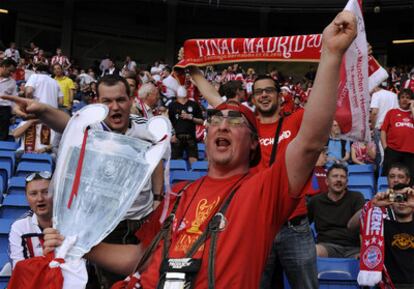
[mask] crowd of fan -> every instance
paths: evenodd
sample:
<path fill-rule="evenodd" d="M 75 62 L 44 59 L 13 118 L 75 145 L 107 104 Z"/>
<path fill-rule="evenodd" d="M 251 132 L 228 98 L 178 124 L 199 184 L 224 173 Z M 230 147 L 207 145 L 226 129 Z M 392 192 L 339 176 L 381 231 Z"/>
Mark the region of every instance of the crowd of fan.
<path fill-rule="evenodd" d="M 166 115 L 173 125 L 172 150 L 172 159 L 180 159 L 186 157 L 190 164 L 198 160 L 197 142 L 203 142 L 205 131 L 205 123 L 213 106 L 202 93 L 197 82 L 192 77 L 192 72 L 172 68 L 161 60 L 147 67 L 141 67 L 127 55 L 121 66 L 117 66 L 113 58 L 106 56 L 96 67 L 80 68 L 58 48 L 55 55 L 49 58 L 45 56 L 44 51 L 31 42 L 29 49 L 18 50 L 12 42 L 10 47 L 0 54 L 0 67 L 11 67 L 10 72 L 17 85 L 16 90 L 19 96 L 35 99 L 71 114 L 88 104 L 98 102 L 97 81 L 105 75 L 120 75 L 128 82 L 130 95 L 135 100 L 130 112 L 146 119 L 156 115 Z M 331 167 L 328 171 L 322 170 L 323 180 L 327 179 L 327 186 L 321 181 L 319 192 L 337 191 L 339 197 L 335 200 L 320 196 L 313 198 L 309 205 L 309 218 L 315 222 L 317 230 L 327 230 L 327 219 L 334 219 L 345 224 L 343 230 L 334 234 L 319 232 L 317 251 L 317 256 L 332 257 L 353 257 L 359 255 L 358 237 L 348 236 L 351 220 L 358 217 L 365 200 L 360 195 L 348 194 L 345 199 L 343 193 L 346 189 L 347 170 L 346 166 L 350 164 L 371 164 L 379 171 L 384 161 L 383 175 L 389 175 L 393 169 L 403 171 L 407 178 L 414 175 L 414 165 L 413 134 L 405 136 L 396 135 L 389 126 L 393 119 L 387 112 L 400 108 L 412 120 L 414 112 L 413 96 L 414 90 L 414 68 L 405 66 L 388 68 L 389 79 L 374 91 L 371 97 L 371 124 L 372 138 L 370 142 L 351 142 L 340 140 L 340 125 L 334 120 L 329 141 L 317 164 L 318 167 Z M 253 85 L 259 76 L 254 69 L 240 64 L 235 64 L 225 67 L 208 66 L 202 70 L 203 76 L 218 92 L 223 100 L 234 100 L 254 111 L 255 107 L 252 99 L 255 94 L 262 94 L 268 87 L 256 92 Z M 280 117 L 286 118 L 305 108 L 316 76 L 316 67 L 310 66 L 308 71 L 302 78 L 287 76 L 273 68 L 267 74 L 276 84 L 279 93 Z M 11 134 L 15 139 L 22 137 L 22 151 L 35 152 L 50 152 L 53 148 L 54 131 L 44 127 L 36 119 L 22 122 Z M 32 143 L 29 136 L 30 130 L 34 125 L 38 131 L 38 143 Z M 342 242 L 331 244 L 329 240 L 332 236 L 335 241 L 342 238 Z M 23 116 L 19 110 L 14 110 L 16 116 Z M 291 219 L 289 225 L 296 226 L 295 220 Z M 395 163 L 403 163 L 403 166 L 395 166 Z M 336 212 L 337 218 L 331 216 Z"/>

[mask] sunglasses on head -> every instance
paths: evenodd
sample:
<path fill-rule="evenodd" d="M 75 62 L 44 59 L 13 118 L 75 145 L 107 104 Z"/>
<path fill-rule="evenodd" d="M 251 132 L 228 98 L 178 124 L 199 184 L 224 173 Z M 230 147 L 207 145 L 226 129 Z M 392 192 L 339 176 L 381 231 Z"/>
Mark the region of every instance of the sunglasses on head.
<path fill-rule="evenodd" d="M 208 113 L 208 117 L 207 122 L 212 126 L 219 126 L 225 120 L 227 120 L 228 124 L 233 127 L 238 127 L 246 123 L 246 121 L 242 114 L 238 111 L 229 111 L 227 115 L 228 116 L 223 115 L 222 111 L 218 110 L 210 110 Z"/>
<path fill-rule="evenodd" d="M 28 182 L 30 182 L 36 179 L 41 179 L 50 180 L 52 176 L 52 173 L 48 171 L 44 171 L 40 172 L 35 172 L 28 175 L 25 180 L 26 180 L 26 184 Z"/>

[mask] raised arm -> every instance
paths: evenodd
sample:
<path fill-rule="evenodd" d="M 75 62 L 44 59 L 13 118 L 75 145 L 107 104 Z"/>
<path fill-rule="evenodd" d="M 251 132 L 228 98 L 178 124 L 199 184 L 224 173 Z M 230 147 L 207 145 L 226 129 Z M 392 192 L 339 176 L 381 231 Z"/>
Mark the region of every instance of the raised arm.
<path fill-rule="evenodd" d="M 70 116 L 64 112 L 46 104 L 38 102 L 37 101 L 16 96 L 0 96 L 0 98 L 12 101 L 16 103 L 16 105 L 14 108 L 17 114 L 25 118 L 38 118 L 41 122 L 45 124 L 49 127 L 57 132 L 63 132 L 70 118 Z"/>
<path fill-rule="evenodd" d="M 211 83 L 209 83 L 202 73 L 198 67 L 192 66 L 191 66 L 189 70 L 192 78 L 195 84 L 203 96 L 208 102 L 209 104 L 215 108 L 216 106 L 220 105 L 223 101 L 219 93 L 218 92 Z"/>
<path fill-rule="evenodd" d="M 322 38 L 322 45 L 321 58 L 313 87 L 305 111 L 301 127 L 297 136 L 288 146 L 286 156 L 286 162 L 290 188 L 292 193 L 299 193 L 307 180 L 317 160 L 319 154 L 328 140 L 329 132 L 333 121 L 336 108 L 337 94 L 341 61 L 344 54 L 354 39 L 357 33 L 357 25 L 355 16 L 350 11 L 343 11 L 337 15 L 335 19 L 324 30 Z"/>

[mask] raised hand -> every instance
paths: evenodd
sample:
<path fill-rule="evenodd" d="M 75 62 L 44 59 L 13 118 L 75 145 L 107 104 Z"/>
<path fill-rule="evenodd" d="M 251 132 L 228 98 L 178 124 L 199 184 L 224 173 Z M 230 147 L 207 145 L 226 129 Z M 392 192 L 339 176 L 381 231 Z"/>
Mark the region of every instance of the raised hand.
<path fill-rule="evenodd" d="M 387 206 L 393 204 L 393 202 L 389 200 L 390 189 L 385 192 L 379 192 L 376 194 L 375 195 L 372 200 L 372 204 L 375 206 L 382 207 Z"/>
<path fill-rule="evenodd" d="M 25 119 L 31 119 L 36 118 L 44 111 L 46 107 L 45 104 L 36 101 L 32 99 L 29 99 L 16 96 L 12 96 L 4 95 L 5 96 L 0 96 L 0 98 L 11 101 L 15 102 L 16 106 L 13 109 L 16 114 L 20 117 L 24 118 Z"/>
<path fill-rule="evenodd" d="M 324 29 L 322 37 L 323 44 L 323 48 L 325 52 L 329 52 L 337 55 L 342 56 L 355 38 L 357 34 L 357 24 L 355 15 L 349 11 L 341 11 L 335 18 L 328 26 Z"/>

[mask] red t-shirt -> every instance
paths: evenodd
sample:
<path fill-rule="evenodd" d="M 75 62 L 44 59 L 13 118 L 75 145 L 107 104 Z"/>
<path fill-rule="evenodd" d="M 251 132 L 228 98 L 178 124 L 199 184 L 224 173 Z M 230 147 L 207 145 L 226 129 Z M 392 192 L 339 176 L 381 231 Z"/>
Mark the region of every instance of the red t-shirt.
<path fill-rule="evenodd" d="M 387 144 L 391 149 L 402 152 L 414 153 L 414 122 L 413 117 L 411 111 L 404 111 L 398 108 L 389 110 L 385 116 L 381 130 L 385 131 L 387 135 L 386 138 Z"/>
<path fill-rule="evenodd" d="M 252 170 L 256 172 L 268 167 L 274 142 L 274 138 L 277 128 L 279 121 L 269 124 L 265 124 L 258 122 L 258 130 L 259 140 L 261 152 L 261 160 L 258 166 L 257 166 Z M 296 136 L 300 128 L 304 112 L 303 108 L 298 110 L 298 111 L 289 116 L 284 118 L 281 130 L 279 136 L 279 143 L 277 149 L 277 156 L 286 150 L 287 146 Z M 290 219 L 299 216 L 307 214 L 306 202 L 304 198 L 303 198 L 295 210 L 289 218 Z M 309 183 L 303 188 L 306 193 L 310 188 L 311 184 Z"/>
<path fill-rule="evenodd" d="M 290 197 L 288 193 L 288 180 L 285 161 L 285 152 L 281 151 L 277 159 L 277 165 L 254 174 L 250 174 L 243 179 L 241 184 L 229 206 L 225 216 L 227 224 L 224 230 L 219 233 L 216 254 L 215 277 L 217 289 L 245 289 L 258 288 L 264 266 L 274 237 L 282 225 L 287 221 L 288 217 L 297 204 L 298 199 Z M 169 257 L 182 258 L 192 244 L 205 229 L 208 221 L 220 207 L 235 183 L 239 181 L 242 175 L 236 175 L 226 179 L 214 179 L 208 176 L 193 182 L 184 194 L 177 209 L 174 223 Z M 152 289 L 156 287 L 159 277 L 159 270 L 162 257 L 163 242 L 161 242 L 154 253 L 146 270 L 141 273 L 141 285 L 146 289 Z M 195 254 L 194 258 L 202 258 L 202 264 L 195 283 L 195 289 L 208 289 L 208 253 L 210 246 L 210 238 Z M 158 216 L 156 212 L 137 234 L 138 238 L 143 241 L 144 246 L 155 233 L 154 227 L 160 228 Z M 177 186 L 172 190 L 177 192 Z"/>

